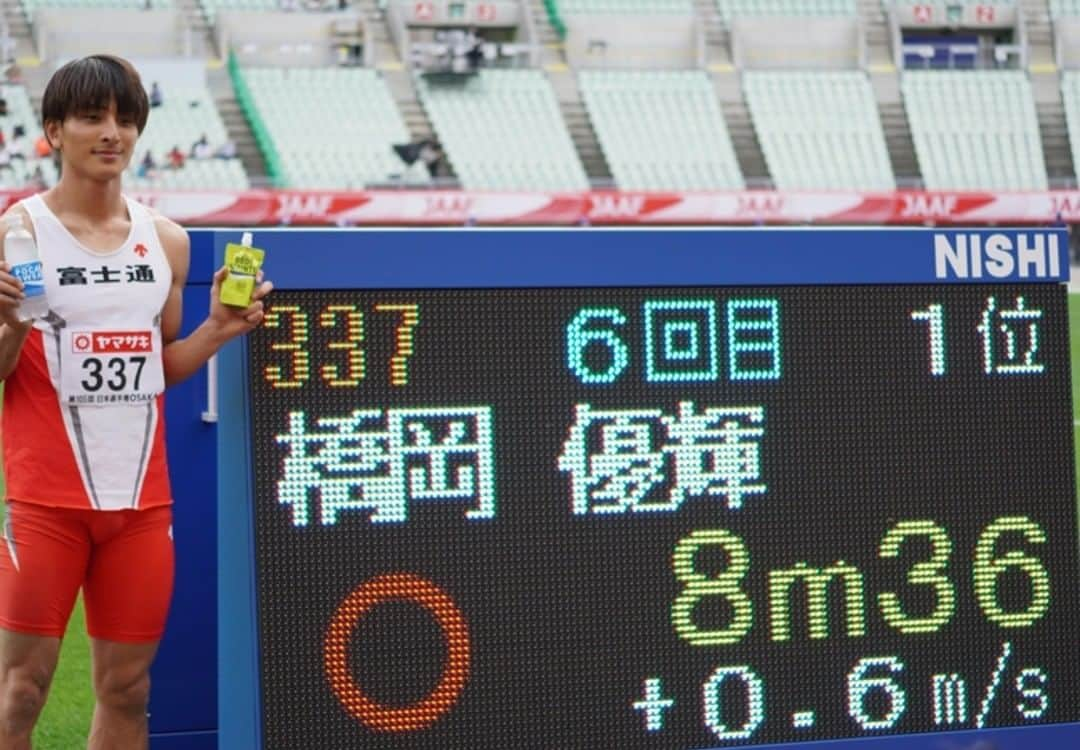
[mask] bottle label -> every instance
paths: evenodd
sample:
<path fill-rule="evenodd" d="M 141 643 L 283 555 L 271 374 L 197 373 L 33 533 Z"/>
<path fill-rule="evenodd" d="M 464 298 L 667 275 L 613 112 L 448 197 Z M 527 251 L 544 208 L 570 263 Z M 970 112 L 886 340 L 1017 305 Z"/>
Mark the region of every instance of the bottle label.
<path fill-rule="evenodd" d="M 24 292 L 27 298 L 39 296 L 45 293 L 42 265 L 42 263 L 38 260 L 28 262 L 12 266 L 12 274 L 24 284 Z"/>

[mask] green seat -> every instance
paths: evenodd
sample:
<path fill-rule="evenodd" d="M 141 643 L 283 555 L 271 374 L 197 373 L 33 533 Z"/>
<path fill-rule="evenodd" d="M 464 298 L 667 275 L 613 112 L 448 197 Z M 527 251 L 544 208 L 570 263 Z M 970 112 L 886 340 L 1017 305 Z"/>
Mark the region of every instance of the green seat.
<path fill-rule="evenodd" d="M 175 145 L 187 156 L 193 143 L 205 133 L 212 152 L 228 139 L 227 130 L 214 102 L 210 91 L 206 86 L 187 88 L 165 85 L 163 89 L 163 104 L 152 109 L 146 128 L 140 137 L 137 149 L 125 177 L 125 184 L 136 188 L 217 189 L 247 189 L 250 185 L 239 159 L 223 160 L 187 160 L 182 170 L 158 170 L 153 180 L 137 176 L 137 168 L 148 150 L 160 167 L 167 162 L 167 154 Z"/>
<path fill-rule="evenodd" d="M 717 7 L 724 22 L 728 24 L 736 17 L 745 16 L 750 17 L 773 16 L 819 16 L 823 17 L 840 16 L 857 16 L 856 0 L 716 0 Z"/>
<path fill-rule="evenodd" d="M 1080 16 L 1080 0 L 1049 0 L 1050 16 L 1055 19 L 1066 17 L 1073 17 Z"/>
<path fill-rule="evenodd" d="M 1030 83 L 1024 71 L 912 71 L 902 74 L 901 89 L 923 181 L 928 190 L 1046 190 L 1048 183 L 1037 116 Z"/>
<path fill-rule="evenodd" d="M 617 186 L 626 190 L 697 190 L 742 189 L 744 183 L 720 108 L 708 76 L 700 71 L 650 72 L 642 71 L 583 71 L 578 74 L 579 85 L 592 124 Z"/>
<path fill-rule="evenodd" d="M 445 86 L 421 77 L 418 82 L 418 92 L 436 133 L 463 186 L 468 189 L 515 190 L 583 190 L 588 188 L 588 182 L 550 84 L 541 71 L 485 70 L 462 85 Z"/>
<path fill-rule="evenodd" d="M 1075 172 L 1080 173 L 1080 71 L 1071 70 L 1063 73 L 1061 84 L 1069 139 Z"/>
<path fill-rule="evenodd" d="M 744 93 L 758 139 L 775 186 L 779 189 L 893 190 L 895 183 L 871 84 L 866 75 L 856 71 L 837 72 L 746 72 L 743 77 Z"/>
<path fill-rule="evenodd" d="M 562 16 L 593 14 L 633 14 L 637 15 L 660 14 L 691 15 L 693 11 L 693 0 L 556 0 Z"/>
<path fill-rule="evenodd" d="M 241 72 L 280 159 L 285 186 L 303 188 L 358 189 L 395 180 L 411 183 L 425 183 L 431 181 L 422 165 L 406 167 L 393 150 L 392 145 L 409 142 L 410 135 L 385 81 L 377 70 L 358 68 L 286 68 L 248 67 Z"/>

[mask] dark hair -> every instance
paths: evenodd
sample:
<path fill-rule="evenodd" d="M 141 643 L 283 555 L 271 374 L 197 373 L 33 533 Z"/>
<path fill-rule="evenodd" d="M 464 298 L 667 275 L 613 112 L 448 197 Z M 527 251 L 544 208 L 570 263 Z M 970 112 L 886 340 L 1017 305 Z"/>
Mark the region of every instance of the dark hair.
<path fill-rule="evenodd" d="M 149 111 L 149 102 L 138 73 L 128 61 L 112 55 L 93 55 L 66 63 L 52 75 L 45 89 L 42 101 L 42 127 L 53 121 L 62 123 L 70 116 L 108 107 L 115 100 L 117 114 L 122 117 L 130 117 L 136 124 L 140 135 L 145 128 Z"/>

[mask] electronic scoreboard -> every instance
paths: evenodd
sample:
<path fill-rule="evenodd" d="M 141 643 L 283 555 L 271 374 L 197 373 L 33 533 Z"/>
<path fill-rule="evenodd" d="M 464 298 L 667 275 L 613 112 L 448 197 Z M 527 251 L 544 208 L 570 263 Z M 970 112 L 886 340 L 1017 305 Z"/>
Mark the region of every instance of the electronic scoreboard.
<path fill-rule="evenodd" d="M 1059 230 L 591 230 L 277 231 L 256 235 L 275 289 L 264 326 L 223 352 L 221 363 L 221 747 L 544 749 L 712 748 L 808 741 L 892 737 L 883 747 L 927 747 L 927 732 L 962 749 L 988 736 L 1001 746 L 1080 747 L 1080 573 L 1068 340 L 1066 236 Z"/>

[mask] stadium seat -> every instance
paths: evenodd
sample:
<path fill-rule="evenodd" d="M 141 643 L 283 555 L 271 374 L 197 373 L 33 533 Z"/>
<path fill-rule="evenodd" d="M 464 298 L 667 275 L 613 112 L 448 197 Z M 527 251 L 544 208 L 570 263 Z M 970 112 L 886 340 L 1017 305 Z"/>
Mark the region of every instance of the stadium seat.
<path fill-rule="evenodd" d="M 33 158 L 33 145 L 42 132 L 39 118 L 35 111 L 26 88 L 20 85 L 2 85 L 0 89 L 0 95 L 7 102 L 8 115 L 0 117 L 0 130 L 2 130 L 5 143 L 10 147 L 14 145 L 14 131 L 17 126 L 22 126 L 25 132 L 22 144 L 14 149 L 24 154 L 27 159 L 12 159 L 9 168 L 0 169 L 0 189 L 19 188 L 28 183 L 36 167 L 40 166 L 47 187 L 55 184 L 57 177 L 56 167 L 51 158 L 39 159 Z"/>
<path fill-rule="evenodd" d="M 1049 0 L 1049 8 L 1051 17 L 1055 19 L 1063 17 L 1073 17 L 1080 16 L 1080 0 Z"/>
<path fill-rule="evenodd" d="M 217 11 L 239 10 L 240 11 L 263 10 L 267 11 L 280 9 L 280 0 L 199 0 L 211 25 L 215 23 Z"/>
<path fill-rule="evenodd" d="M 757 136 L 775 186 L 783 190 L 821 189 L 893 190 L 895 182 L 871 84 L 865 73 L 854 71 L 832 72 L 748 72 L 743 75 L 744 91 Z"/>
<path fill-rule="evenodd" d="M 588 181 L 550 84 L 542 72 L 534 70 L 485 70 L 465 81 L 450 83 L 433 82 L 426 78 L 419 78 L 418 92 L 436 133 L 463 186 L 468 189 L 513 190 L 579 190 L 588 188 Z"/>
<path fill-rule="evenodd" d="M 633 14 L 637 15 L 650 14 L 690 15 L 693 11 L 693 0 L 557 0 L 557 5 L 562 16 L 594 14 Z"/>
<path fill-rule="evenodd" d="M 1048 183 L 1039 128 L 1030 82 L 1024 71 L 909 71 L 902 75 L 901 86 L 913 140 L 925 187 L 929 189 L 956 190 L 1046 190 Z"/>
<path fill-rule="evenodd" d="M 386 83 L 378 71 L 360 68 L 271 68 L 251 67 L 240 70 L 280 159 L 283 184 L 291 187 L 341 189 L 359 189 L 397 179 L 412 183 L 427 183 L 429 179 L 423 168 L 407 169 L 394 152 L 392 145 L 410 142 L 409 132 Z"/>
<path fill-rule="evenodd" d="M 113 9 L 145 9 L 147 0 L 20 0 L 27 18 L 32 21 L 36 8 L 44 8 Z M 151 9 L 169 9 L 174 7 L 173 0 L 149 0 Z"/>
<path fill-rule="evenodd" d="M 734 17 L 742 16 L 857 16 L 856 0 L 715 0 L 721 16 L 725 24 L 729 24 Z"/>
<path fill-rule="evenodd" d="M 167 161 L 166 155 L 175 145 L 187 156 L 193 143 L 205 133 L 211 150 L 216 149 L 228 139 L 227 131 L 208 88 L 204 87 L 186 88 L 169 87 L 165 92 L 162 105 L 153 109 L 125 178 L 125 185 L 139 188 L 192 189 L 247 189 L 250 183 L 239 159 L 187 159 L 183 168 L 178 170 L 161 169 Z M 151 152 L 159 168 L 152 176 L 138 177 L 137 169 L 147 150 Z"/>
<path fill-rule="evenodd" d="M 579 85 L 592 123 L 617 187 L 630 190 L 683 190 L 742 189 L 744 182 L 715 93 L 706 73 L 698 71 L 649 72 L 639 71 L 583 71 L 578 74 Z"/>
<path fill-rule="evenodd" d="M 1061 84 L 1071 153 L 1075 172 L 1080 176 L 1080 71 L 1064 71 Z"/>

